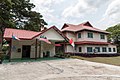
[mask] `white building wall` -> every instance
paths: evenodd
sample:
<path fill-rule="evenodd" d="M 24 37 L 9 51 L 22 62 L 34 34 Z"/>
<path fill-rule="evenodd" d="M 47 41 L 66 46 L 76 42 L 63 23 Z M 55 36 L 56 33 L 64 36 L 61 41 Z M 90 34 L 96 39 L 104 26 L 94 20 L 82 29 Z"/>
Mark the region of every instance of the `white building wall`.
<path fill-rule="evenodd" d="M 43 57 L 43 52 L 50 51 L 50 55 L 51 57 L 55 55 L 55 47 L 54 43 L 60 41 L 64 41 L 65 40 L 57 31 L 52 28 L 43 33 L 41 34 L 44 36 L 49 40 L 53 43 L 52 44 L 48 44 L 42 41 L 40 42 L 42 43 L 41 46 L 41 52 L 40 56 Z M 18 40 L 20 41 L 16 40 L 12 40 L 11 56 L 11 59 L 16 58 L 22 58 L 22 46 L 25 45 L 30 45 L 31 47 L 30 54 L 30 58 L 35 58 L 35 45 L 36 39 L 35 41 L 36 37 L 35 39 L 31 40 Z M 37 52 L 37 57 L 39 57 L 39 45 L 38 43 Z M 19 49 L 21 49 L 21 52 L 16 51 Z M 40 38 L 41 35 L 40 34 L 37 38 Z"/>
<path fill-rule="evenodd" d="M 66 35 L 70 40 L 72 38 L 75 42 L 84 41 L 88 41 L 101 42 L 107 42 L 107 34 L 103 34 L 105 35 L 105 39 L 101 39 L 100 35 L 103 33 L 92 32 L 93 33 L 93 38 L 88 38 L 88 32 L 90 32 L 92 31 L 83 31 L 79 33 L 81 33 L 81 38 L 78 38 L 78 34 L 79 32 L 75 34 L 76 33 L 70 32 L 66 32 L 65 36 Z M 118 53 L 117 52 L 117 49 L 116 46 L 114 45 L 77 45 L 76 48 L 76 52 L 80 53 L 79 52 L 79 47 L 82 47 L 82 53 L 87 53 L 87 47 L 93 47 L 91 48 L 95 49 L 95 47 L 100 47 L 100 52 L 96 54 L 102 54 L 100 53 L 105 54 L 107 53 L 108 54 Z M 65 52 L 73 52 L 73 49 L 71 45 L 66 45 L 66 49 Z M 107 48 L 107 52 L 102 52 L 102 47 L 106 47 Z M 111 48 L 112 52 L 109 52 L 108 50 L 109 46 Z M 115 48 L 116 50 L 115 52 L 113 52 L 113 48 Z"/>
<path fill-rule="evenodd" d="M 53 44 L 48 44 L 43 42 L 42 41 L 41 48 L 41 57 L 43 57 L 43 52 L 47 53 L 45 52 L 49 51 L 50 53 L 50 57 L 53 57 L 55 54 L 55 46 L 53 45 L 55 43 L 53 42 L 52 41 Z"/>
<path fill-rule="evenodd" d="M 35 46 L 31 46 L 30 57 L 31 58 L 35 58 Z M 37 58 L 39 58 L 39 46 L 37 46 Z"/>
<path fill-rule="evenodd" d="M 11 53 L 11 59 L 14 58 L 22 58 L 22 45 L 34 45 L 35 41 L 36 40 L 19 40 L 21 41 L 16 40 L 12 40 L 12 44 Z M 21 52 L 19 52 L 16 50 L 21 49 Z M 32 48 L 34 47 L 31 47 L 32 51 L 33 49 Z M 30 54 L 31 54 L 31 53 L 30 52 Z"/>
<path fill-rule="evenodd" d="M 66 52 L 70 52 L 73 53 L 74 51 L 73 47 L 71 45 L 67 45 L 66 48 Z"/>
<path fill-rule="evenodd" d="M 107 36 L 108 35 L 104 34 L 105 35 L 105 39 L 101 39 L 100 36 L 100 34 L 103 34 L 101 33 L 92 32 L 93 34 L 93 38 L 88 38 L 88 32 L 89 32 L 91 31 L 84 31 L 80 32 L 81 34 L 81 38 L 78 38 L 77 36 L 77 41 L 94 41 L 99 42 L 97 41 L 102 42 L 107 42 Z M 77 34 L 78 36 L 78 33 Z"/>
<path fill-rule="evenodd" d="M 63 41 L 64 39 L 59 33 L 58 35 L 58 31 L 57 33 L 54 29 L 51 29 L 42 34 L 43 35 L 49 40 L 50 40 Z M 41 34 L 40 36 L 37 37 L 40 38 Z"/>
<path fill-rule="evenodd" d="M 85 39 L 89 41 L 95 41 L 99 42 L 97 41 L 102 42 L 107 42 L 107 35 L 103 34 L 105 35 L 105 39 L 101 39 L 100 36 L 101 33 L 95 33 L 94 31 L 93 36 L 93 38 L 88 38 L 88 32 L 90 31 L 86 31 L 85 34 Z"/>
<path fill-rule="evenodd" d="M 76 39 L 77 37 L 76 41 L 78 42 L 79 41 L 85 41 L 86 40 L 86 36 L 87 36 L 85 33 L 85 31 L 80 32 L 76 33 Z M 78 33 L 81 33 L 81 38 L 78 38 Z"/>
<path fill-rule="evenodd" d="M 31 50 L 30 50 L 30 58 L 35 58 L 35 40 L 21 40 L 21 41 L 18 41 L 18 40 L 12 40 L 11 59 L 13 59 L 13 58 L 22 58 L 22 45 L 30 45 L 31 46 Z M 45 52 L 46 53 L 47 51 L 50 51 L 50 57 L 53 57 L 55 55 L 55 46 L 53 45 L 55 42 L 52 42 L 53 44 L 48 44 L 44 42 L 41 42 L 42 44 L 41 44 L 41 54 L 40 55 L 41 57 L 43 57 L 43 52 Z M 39 58 L 39 44 L 38 44 L 38 46 L 37 46 L 37 58 Z M 21 52 L 17 52 L 18 49 L 21 49 Z M 38 43 L 40 43 L 38 42 Z"/>
<path fill-rule="evenodd" d="M 22 51 L 21 47 L 22 47 L 20 43 L 18 41 L 12 40 L 12 44 L 11 48 L 12 46 L 11 51 L 11 56 L 12 60 L 14 58 L 21 58 L 22 56 Z M 21 50 L 21 52 L 18 52 L 17 49 L 20 48 Z"/>
<path fill-rule="evenodd" d="M 100 47 L 100 52 L 95 53 L 98 54 L 102 54 L 100 53 L 105 54 L 110 54 L 117 53 L 117 50 L 116 45 L 115 47 L 115 45 L 85 45 L 81 46 L 83 45 L 78 45 L 77 47 L 77 51 L 79 54 L 79 47 L 82 47 L 82 53 L 87 53 L 87 47 L 92 47 L 92 49 L 95 49 L 95 47 Z M 102 47 L 106 47 L 107 51 L 108 52 L 102 52 Z M 110 53 L 108 49 L 109 48 L 111 48 L 112 51 Z M 115 48 L 116 50 L 115 52 L 113 52 L 113 48 Z M 94 53 L 94 52 L 95 51 L 91 52 Z"/>
<path fill-rule="evenodd" d="M 108 45 L 108 48 L 111 48 L 112 52 L 108 52 L 111 53 L 113 53 L 113 49 L 114 47 L 116 50 L 114 53 L 117 53 L 117 48 L 116 45 Z"/>
<path fill-rule="evenodd" d="M 86 50 L 85 47 L 85 45 L 77 45 L 76 50 L 77 54 L 78 52 L 79 54 L 79 47 L 83 48 L 82 49 L 82 52 L 80 52 L 81 53 L 87 52 L 84 50 Z"/>
<path fill-rule="evenodd" d="M 93 34 L 93 38 L 88 38 L 88 32 L 91 32 L 89 31 L 84 31 L 76 33 L 70 32 L 66 32 L 66 35 L 69 39 L 73 38 L 72 39 L 77 42 L 80 41 L 90 41 L 103 42 L 107 42 L 107 36 L 108 35 L 104 34 L 105 35 L 105 39 L 101 39 L 100 37 L 100 33 L 101 34 L 103 33 L 92 32 Z M 81 38 L 78 38 L 78 33 L 81 33 Z"/>
<path fill-rule="evenodd" d="M 66 35 L 70 40 L 72 37 L 73 41 L 76 41 L 76 34 L 72 32 L 66 32 Z"/>

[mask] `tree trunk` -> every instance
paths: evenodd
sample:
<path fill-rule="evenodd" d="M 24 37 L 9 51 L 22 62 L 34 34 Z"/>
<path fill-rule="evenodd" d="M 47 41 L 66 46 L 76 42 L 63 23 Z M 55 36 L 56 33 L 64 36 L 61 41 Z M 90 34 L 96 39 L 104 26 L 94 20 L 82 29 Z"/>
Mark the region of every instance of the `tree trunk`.
<path fill-rule="evenodd" d="M 0 42 L 1 40 L 0 45 L 0 53 L 4 53 L 2 51 L 3 41 L 4 29 L 2 27 L 0 34 Z"/>
<path fill-rule="evenodd" d="M 3 55 L 4 51 L 3 53 L 2 49 L 3 37 L 3 32 L 1 32 L 0 35 L 0 42 L 1 40 L 0 45 L 0 63 L 2 64 L 3 59 Z"/>
<path fill-rule="evenodd" d="M 0 51 L 2 51 L 2 40 L 3 42 L 2 38 L 3 40 L 2 31 L 0 34 Z"/>

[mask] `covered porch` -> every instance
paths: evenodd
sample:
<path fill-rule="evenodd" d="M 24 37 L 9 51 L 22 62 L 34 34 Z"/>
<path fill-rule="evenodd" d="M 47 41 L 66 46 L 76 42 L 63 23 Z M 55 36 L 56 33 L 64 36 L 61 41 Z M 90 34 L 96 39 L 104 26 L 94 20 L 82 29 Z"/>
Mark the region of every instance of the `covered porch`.
<path fill-rule="evenodd" d="M 29 36 L 31 35 L 28 36 L 32 37 L 28 39 L 27 37 L 26 39 L 27 34 L 23 34 L 26 32 L 26 30 L 17 30 L 17 34 L 16 31 L 16 29 L 11 29 L 13 30 L 9 29 L 5 30 L 4 38 L 8 40 L 9 40 L 10 46 L 9 55 L 8 53 L 9 57 L 9 61 L 11 61 L 11 59 L 16 59 L 31 58 L 35 59 L 35 60 L 39 58 L 52 57 L 56 54 L 56 47 L 58 47 L 58 45 L 62 47 L 66 47 L 63 45 L 57 44 L 55 44 L 59 42 L 60 44 L 60 42 L 65 43 L 67 40 L 67 38 L 54 26 L 50 28 L 41 32 L 37 32 L 35 36 L 35 33 L 33 37 L 33 35 Z M 13 34 L 19 38 L 19 40 L 15 40 L 10 36 L 14 35 Z M 6 37 L 6 33 L 11 31 L 11 34 L 9 35 L 7 35 L 11 38 Z M 44 39 L 48 41 L 49 42 L 47 42 L 43 40 L 41 40 L 42 37 L 40 36 L 42 36 L 46 37 Z M 31 31 L 27 31 L 27 32 L 28 34 L 31 33 Z M 21 36 L 21 34 L 24 35 L 24 39 L 23 36 Z M 62 50 L 63 52 L 64 54 L 64 50 Z M 25 32 L 23 33 L 20 32 Z M 33 33 L 33 30 L 32 32 Z"/>

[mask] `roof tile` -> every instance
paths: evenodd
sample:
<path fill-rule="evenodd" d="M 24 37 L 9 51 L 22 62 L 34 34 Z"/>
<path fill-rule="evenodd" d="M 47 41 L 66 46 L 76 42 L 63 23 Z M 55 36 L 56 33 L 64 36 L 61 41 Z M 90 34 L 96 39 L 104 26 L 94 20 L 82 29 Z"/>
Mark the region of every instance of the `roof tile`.
<path fill-rule="evenodd" d="M 37 32 L 25 30 L 15 29 L 10 28 L 6 28 L 4 34 L 4 38 L 12 38 L 12 34 L 13 35 L 21 39 L 31 39 L 36 35 L 40 34 L 42 32 Z"/>
<path fill-rule="evenodd" d="M 66 27 L 62 27 L 62 31 L 61 29 L 62 33 L 64 31 L 70 31 L 75 32 L 83 30 L 89 30 L 98 32 L 107 33 L 108 35 L 109 32 L 95 28 L 88 22 L 84 22 L 86 23 L 82 23 L 77 25 L 69 24 L 65 24 L 68 26 Z"/>

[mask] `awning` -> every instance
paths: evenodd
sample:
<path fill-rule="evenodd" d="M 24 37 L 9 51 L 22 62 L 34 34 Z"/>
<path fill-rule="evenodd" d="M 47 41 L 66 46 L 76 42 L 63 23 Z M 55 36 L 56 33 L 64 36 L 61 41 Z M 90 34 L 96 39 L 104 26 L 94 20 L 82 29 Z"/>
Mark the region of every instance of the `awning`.
<path fill-rule="evenodd" d="M 63 46 L 60 44 L 55 44 L 55 46 Z"/>
<path fill-rule="evenodd" d="M 38 40 L 43 41 L 49 44 L 50 44 L 52 43 L 48 40 L 43 38 L 37 38 Z"/>

